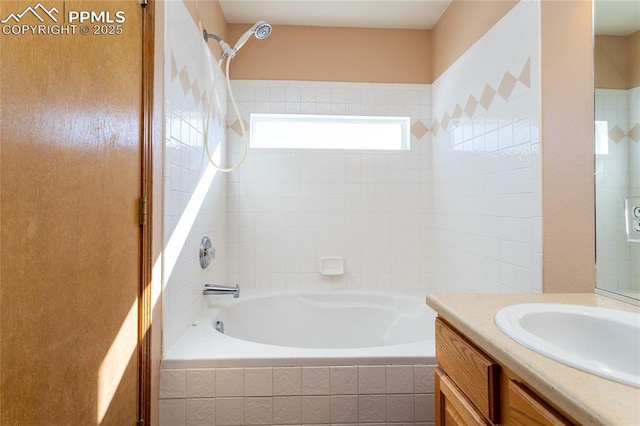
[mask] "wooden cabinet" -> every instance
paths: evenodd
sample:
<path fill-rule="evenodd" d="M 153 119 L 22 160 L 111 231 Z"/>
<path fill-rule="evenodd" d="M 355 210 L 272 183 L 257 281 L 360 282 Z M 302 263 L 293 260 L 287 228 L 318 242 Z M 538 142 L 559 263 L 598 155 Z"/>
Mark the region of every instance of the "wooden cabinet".
<path fill-rule="evenodd" d="M 486 354 L 471 341 L 438 316 L 435 323 L 436 355 L 439 366 L 436 372 L 435 381 L 436 425 L 495 425 L 499 424 L 512 425 L 570 425 L 574 424 L 565 416 L 558 412 L 540 396 L 533 391 L 521 380 Z"/>

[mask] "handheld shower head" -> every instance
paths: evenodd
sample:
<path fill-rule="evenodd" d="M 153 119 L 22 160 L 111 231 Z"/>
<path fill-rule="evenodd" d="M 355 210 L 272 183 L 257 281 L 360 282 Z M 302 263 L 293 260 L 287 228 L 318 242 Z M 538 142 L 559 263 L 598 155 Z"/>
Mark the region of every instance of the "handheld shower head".
<path fill-rule="evenodd" d="M 266 22 L 262 21 L 260 21 L 254 25 L 255 31 L 254 29 L 255 35 L 256 39 L 263 39 L 269 36 L 272 31 L 272 29 L 271 25 Z"/>
<path fill-rule="evenodd" d="M 263 21 L 259 21 L 255 24 L 240 37 L 233 47 L 235 51 L 239 50 L 249 39 L 253 33 L 257 39 L 263 39 L 270 35 L 272 29 L 271 25 Z"/>

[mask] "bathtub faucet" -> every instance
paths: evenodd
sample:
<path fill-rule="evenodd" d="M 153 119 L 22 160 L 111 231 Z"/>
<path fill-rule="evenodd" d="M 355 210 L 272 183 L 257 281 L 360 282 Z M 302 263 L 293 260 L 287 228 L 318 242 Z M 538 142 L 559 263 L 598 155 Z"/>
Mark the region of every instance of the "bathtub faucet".
<path fill-rule="evenodd" d="M 203 295 L 219 295 L 232 294 L 234 298 L 238 298 L 240 294 L 239 284 L 234 287 L 221 285 L 209 284 L 204 284 Z"/>

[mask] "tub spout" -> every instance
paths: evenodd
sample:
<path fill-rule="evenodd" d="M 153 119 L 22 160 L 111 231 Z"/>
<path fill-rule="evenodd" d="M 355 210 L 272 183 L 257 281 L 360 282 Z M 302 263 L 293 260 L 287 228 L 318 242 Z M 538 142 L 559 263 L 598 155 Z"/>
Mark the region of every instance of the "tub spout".
<path fill-rule="evenodd" d="M 221 285 L 209 284 L 204 284 L 203 295 L 219 295 L 232 294 L 234 298 L 238 298 L 240 294 L 239 284 L 234 287 Z"/>

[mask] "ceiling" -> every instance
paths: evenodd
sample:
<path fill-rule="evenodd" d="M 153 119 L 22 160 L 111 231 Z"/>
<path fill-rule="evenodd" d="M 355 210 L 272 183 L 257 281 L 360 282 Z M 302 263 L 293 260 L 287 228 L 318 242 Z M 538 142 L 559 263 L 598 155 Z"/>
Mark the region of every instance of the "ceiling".
<path fill-rule="evenodd" d="M 596 0 L 594 9 L 595 11 L 595 34 L 608 35 L 626 36 L 636 31 L 640 30 L 640 1 L 636 0 Z"/>
<path fill-rule="evenodd" d="M 450 4 L 452 0 L 219 0 L 228 23 L 252 23 L 263 20 L 275 25 L 297 25 L 388 28 L 431 29 L 439 19 Z M 640 0 L 595 0 L 596 34 L 619 35 L 626 36 L 640 29 Z"/>
<path fill-rule="evenodd" d="M 452 0 L 220 0 L 220 4 L 228 23 L 252 23 L 263 20 L 275 25 L 297 25 L 386 28 L 430 29 L 434 26 Z"/>

